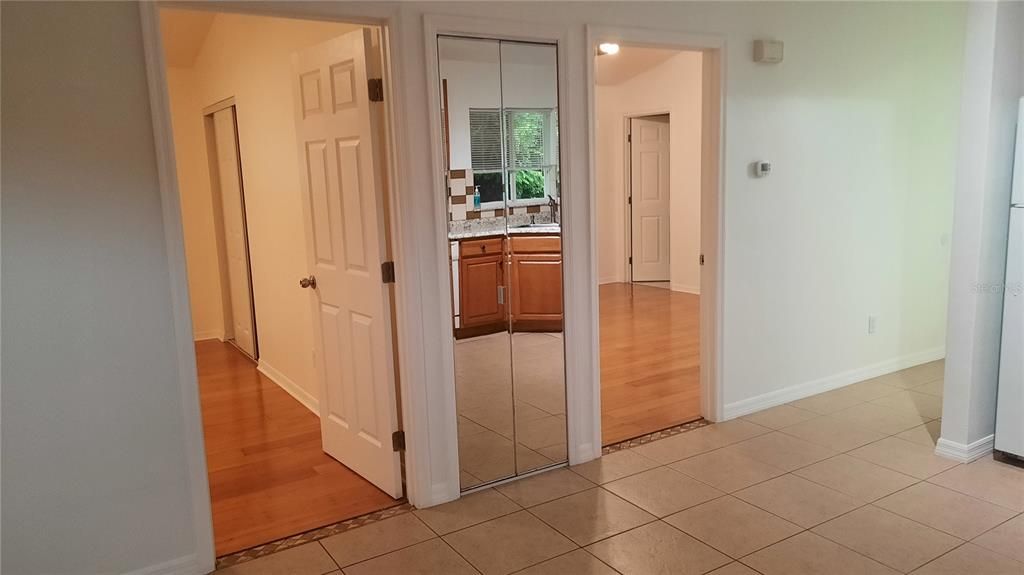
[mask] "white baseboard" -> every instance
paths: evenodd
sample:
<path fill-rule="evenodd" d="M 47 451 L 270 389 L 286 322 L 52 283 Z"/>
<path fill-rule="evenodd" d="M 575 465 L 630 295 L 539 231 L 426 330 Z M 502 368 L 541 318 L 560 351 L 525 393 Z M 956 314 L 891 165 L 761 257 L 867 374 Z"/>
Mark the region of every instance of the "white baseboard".
<path fill-rule="evenodd" d="M 623 279 L 614 276 L 612 277 L 600 278 L 598 282 L 600 286 L 601 285 L 615 283 L 623 283 Z"/>
<path fill-rule="evenodd" d="M 686 293 L 696 295 L 700 295 L 700 290 L 699 286 L 690 286 L 682 284 L 676 283 L 671 283 L 670 286 L 671 291 Z"/>
<path fill-rule="evenodd" d="M 945 356 L 945 347 L 939 347 L 933 349 L 904 356 L 808 382 L 791 386 L 750 398 L 725 405 L 723 416 L 724 421 L 835 389 L 940 359 Z"/>
<path fill-rule="evenodd" d="M 194 332 L 193 337 L 194 341 L 200 341 L 205 340 L 216 339 L 221 341 L 225 340 L 223 332 L 220 330 L 213 329 L 211 330 L 198 331 Z"/>
<path fill-rule="evenodd" d="M 210 573 L 214 567 L 213 561 L 206 562 L 201 560 L 194 554 L 192 554 L 128 572 L 126 575 L 199 575 Z"/>
<path fill-rule="evenodd" d="M 281 372 L 267 363 L 261 358 L 256 369 L 278 385 L 306 407 L 312 412 L 319 417 L 320 413 L 318 405 L 318 400 Z"/>
<path fill-rule="evenodd" d="M 962 463 L 969 463 L 985 456 L 993 452 L 994 448 L 994 435 L 989 435 L 969 444 L 963 444 L 940 438 L 936 444 L 935 454 Z"/>

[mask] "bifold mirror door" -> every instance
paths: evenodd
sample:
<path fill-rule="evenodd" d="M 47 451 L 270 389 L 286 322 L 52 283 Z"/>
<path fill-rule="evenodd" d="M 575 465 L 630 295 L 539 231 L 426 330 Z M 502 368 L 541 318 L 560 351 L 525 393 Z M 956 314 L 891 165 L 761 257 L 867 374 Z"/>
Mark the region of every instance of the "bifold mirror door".
<path fill-rule="evenodd" d="M 460 470 L 464 490 L 567 461 L 566 438 L 559 157 L 557 48 L 553 45 L 475 38 L 438 36 L 442 137 L 450 258 Z"/>

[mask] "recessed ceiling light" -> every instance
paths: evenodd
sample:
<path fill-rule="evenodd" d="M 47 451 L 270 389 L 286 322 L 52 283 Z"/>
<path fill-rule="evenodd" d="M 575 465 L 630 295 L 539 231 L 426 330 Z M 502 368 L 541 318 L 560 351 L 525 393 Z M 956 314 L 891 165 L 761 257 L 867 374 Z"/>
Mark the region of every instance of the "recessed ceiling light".
<path fill-rule="evenodd" d="M 599 54 L 604 55 L 613 55 L 618 53 L 620 48 L 618 44 L 614 43 L 601 43 L 598 47 Z"/>

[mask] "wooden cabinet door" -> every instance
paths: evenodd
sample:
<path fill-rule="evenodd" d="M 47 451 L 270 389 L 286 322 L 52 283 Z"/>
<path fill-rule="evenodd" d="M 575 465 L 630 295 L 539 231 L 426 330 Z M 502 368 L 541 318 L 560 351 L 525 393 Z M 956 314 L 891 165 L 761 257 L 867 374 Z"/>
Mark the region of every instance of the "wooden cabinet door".
<path fill-rule="evenodd" d="M 515 254 L 511 256 L 512 280 L 511 299 L 513 320 L 518 321 L 549 320 L 560 321 L 562 317 L 562 254 Z"/>
<path fill-rule="evenodd" d="M 499 301 L 499 287 L 504 285 L 503 253 L 497 253 L 463 258 L 460 262 L 460 310 L 462 327 L 470 327 L 498 323 L 505 320 L 505 304 Z"/>

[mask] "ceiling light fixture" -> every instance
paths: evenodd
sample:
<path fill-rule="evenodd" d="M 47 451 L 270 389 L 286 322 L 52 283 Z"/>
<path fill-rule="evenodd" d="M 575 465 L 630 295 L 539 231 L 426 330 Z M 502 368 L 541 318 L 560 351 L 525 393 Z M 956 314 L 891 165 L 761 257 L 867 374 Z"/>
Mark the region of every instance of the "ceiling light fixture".
<path fill-rule="evenodd" d="M 598 47 L 598 53 L 601 55 L 613 55 L 618 53 L 620 48 L 618 44 L 614 43 L 601 43 Z"/>

